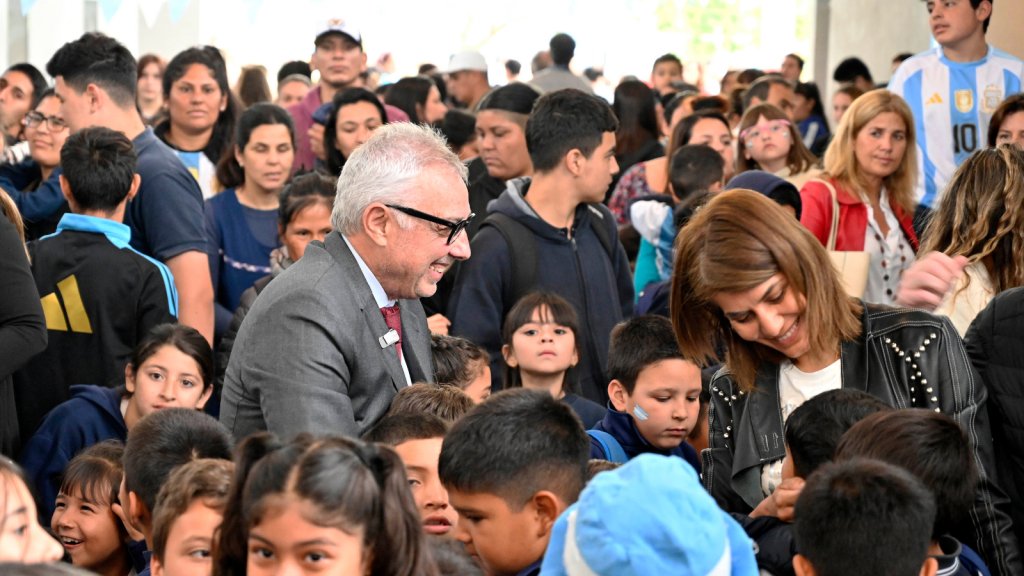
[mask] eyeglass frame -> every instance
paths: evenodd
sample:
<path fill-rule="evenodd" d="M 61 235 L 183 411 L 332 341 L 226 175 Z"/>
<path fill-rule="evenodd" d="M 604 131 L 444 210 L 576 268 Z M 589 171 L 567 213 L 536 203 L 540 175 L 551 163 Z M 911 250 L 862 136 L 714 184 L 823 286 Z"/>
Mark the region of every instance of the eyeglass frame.
<path fill-rule="evenodd" d="M 26 113 L 22 120 L 22 124 L 27 128 L 36 128 L 45 122 L 47 125 L 48 130 L 55 132 L 61 132 L 69 128 L 67 121 L 56 116 L 47 116 L 34 110 Z M 55 120 L 63 125 L 56 129 L 53 124 Z M 33 116 L 36 120 L 32 121 Z"/>
<path fill-rule="evenodd" d="M 762 134 L 760 130 L 760 126 L 765 126 L 774 133 L 778 132 L 777 128 L 783 127 L 788 128 L 792 126 L 792 122 L 786 119 L 772 119 L 765 122 L 750 126 L 740 133 L 740 138 L 745 141 L 748 137 L 755 139 L 759 138 Z"/>
<path fill-rule="evenodd" d="M 446 242 L 447 245 L 452 245 L 460 233 L 467 228 L 471 221 L 475 217 L 475 213 L 471 213 L 468 217 L 460 221 L 454 222 L 408 207 L 392 204 L 384 204 L 388 207 L 413 217 L 449 228 L 451 231 Z"/>

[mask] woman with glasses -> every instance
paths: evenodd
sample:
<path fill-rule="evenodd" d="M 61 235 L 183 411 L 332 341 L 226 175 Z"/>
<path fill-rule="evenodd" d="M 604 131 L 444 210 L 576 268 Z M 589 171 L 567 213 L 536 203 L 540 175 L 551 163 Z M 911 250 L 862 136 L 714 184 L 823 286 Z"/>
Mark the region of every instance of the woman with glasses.
<path fill-rule="evenodd" d="M 796 127 L 783 112 L 772 104 L 760 104 L 750 108 L 742 117 L 739 127 L 738 153 L 736 159 L 736 174 L 752 170 L 760 170 L 771 173 L 790 182 L 799 189 L 807 181 L 820 175 L 821 171 L 816 165 L 818 160 L 805 146 Z"/>
<path fill-rule="evenodd" d="M 232 154 L 232 137 L 238 113 L 239 105 L 229 87 L 225 63 L 219 51 L 211 46 L 188 48 L 175 56 L 168 64 L 163 77 L 163 91 L 168 118 L 155 127 L 155 135 L 176 152 L 179 158 L 197 180 L 205 199 L 213 196 L 224 184 L 217 182 L 216 167 L 222 156 Z"/>
<path fill-rule="evenodd" d="M 205 202 L 211 275 L 215 293 L 215 333 L 219 335 L 227 329 L 243 292 L 264 276 L 271 273 L 270 257 L 273 250 L 278 247 L 278 224 L 279 196 L 288 181 L 295 150 L 295 138 L 292 120 L 287 111 L 273 104 L 261 103 L 246 110 L 239 119 L 234 137 L 235 144 L 232 156 L 226 156 L 218 168 L 218 177 L 228 188 Z"/>
<path fill-rule="evenodd" d="M 0 164 L 0 187 L 23 202 L 31 203 L 32 199 L 31 195 L 42 186 L 51 186 L 59 189 L 58 176 L 53 172 L 60 166 L 60 153 L 64 143 L 69 134 L 68 126 L 60 115 L 60 103 L 52 88 L 44 91 L 38 103 L 33 110 L 27 113 L 22 122 L 25 138 L 29 145 L 30 158 L 18 164 Z M 52 215 L 35 221 L 26 220 L 26 239 L 33 240 L 55 231 L 57 224 L 64 213 L 68 211 L 66 201 L 59 208 L 47 212 Z"/>
<path fill-rule="evenodd" d="M 902 275 L 915 261 L 919 243 L 911 221 L 915 209 L 914 182 L 917 177 L 914 122 L 910 109 L 902 98 L 881 88 L 865 94 L 854 101 L 840 123 L 824 158 L 825 175 L 806 183 L 801 190 L 802 210 L 801 221 L 820 242 L 827 245 L 834 217 L 839 219 L 834 250 L 839 251 L 866 251 L 870 257 L 867 286 L 862 298 L 867 302 L 894 304 Z M 835 202 L 839 206 L 838 215 L 832 213 Z"/>

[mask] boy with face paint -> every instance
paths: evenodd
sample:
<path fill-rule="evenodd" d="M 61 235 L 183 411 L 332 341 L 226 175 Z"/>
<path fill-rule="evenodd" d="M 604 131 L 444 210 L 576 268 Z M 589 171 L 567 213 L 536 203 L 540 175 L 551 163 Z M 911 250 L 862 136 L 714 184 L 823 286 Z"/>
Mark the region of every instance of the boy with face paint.
<path fill-rule="evenodd" d="M 609 375 L 612 379 L 608 386 L 609 403 L 607 415 L 592 429 L 610 435 L 621 447 L 629 459 L 644 453 L 679 456 L 699 472 L 700 464 L 698 454 L 685 440 L 697 428 L 700 410 L 701 374 L 696 364 L 684 358 L 678 348 L 670 321 L 665 317 L 649 315 L 634 318 L 617 325 L 612 331 L 608 359 Z M 610 459 L 600 441 L 591 436 L 591 458 Z"/>

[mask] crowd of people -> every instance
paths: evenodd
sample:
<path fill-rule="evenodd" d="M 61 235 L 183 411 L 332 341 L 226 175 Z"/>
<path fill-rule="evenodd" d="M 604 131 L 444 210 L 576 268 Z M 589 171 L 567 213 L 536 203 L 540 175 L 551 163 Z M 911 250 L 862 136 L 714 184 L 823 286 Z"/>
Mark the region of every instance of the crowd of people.
<path fill-rule="evenodd" d="M 498 86 L 479 52 L 456 52 L 444 68 L 425 63 L 416 75 L 383 84 L 368 66 L 359 27 L 343 19 L 322 20 L 309 62 L 291 61 L 279 70 L 274 99 L 264 66 L 246 66 L 232 87 L 222 53 L 210 45 L 136 59 L 117 39 L 91 32 L 60 47 L 41 71 L 27 62 L 9 66 L 0 78 L 0 568 L 2 574 L 197 575 L 322 574 L 425 575 L 1015 575 L 1024 574 L 1024 478 L 1021 391 L 1024 303 L 1024 63 L 986 43 L 993 0 L 944 0 L 923 6 L 938 47 L 897 57 L 889 84 L 877 86 L 864 62 L 850 57 L 835 68 L 831 112 L 797 53 L 783 56 L 778 71 L 730 70 L 718 95 L 684 82 L 682 60 L 666 53 L 646 73 L 622 78 L 608 102 L 572 70 L 575 41 L 558 33 L 534 60 L 532 82 L 518 82 L 519 62 L 507 62 L 508 83 Z"/>

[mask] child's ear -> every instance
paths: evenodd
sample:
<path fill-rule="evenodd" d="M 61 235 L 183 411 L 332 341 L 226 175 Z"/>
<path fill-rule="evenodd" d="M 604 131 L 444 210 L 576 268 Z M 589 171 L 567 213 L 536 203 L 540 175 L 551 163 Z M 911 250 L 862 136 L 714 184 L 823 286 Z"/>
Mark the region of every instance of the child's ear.
<path fill-rule="evenodd" d="M 627 404 L 629 395 L 624 386 L 619 380 L 614 379 L 609 383 L 607 391 L 610 401 L 615 409 L 621 412 L 627 411 Z"/>
<path fill-rule="evenodd" d="M 542 490 L 536 493 L 532 498 L 532 502 L 537 522 L 537 538 L 546 538 L 550 535 L 552 528 L 558 517 L 562 513 L 566 507 L 558 496 L 551 492 Z"/>
<path fill-rule="evenodd" d="M 151 556 L 150 563 L 150 570 L 152 576 L 163 576 L 164 572 L 163 568 L 159 560 L 155 556 Z"/>
<path fill-rule="evenodd" d="M 938 568 L 937 559 L 933 557 L 927 557 L 925 562 L 921 569 L 920 576 L 935 576 Z"/>
<path fill-rule="evenodd" d="M 514 352 L 509 344 L 507 344 L 502 346 L 501 352 L 505 362 L 508 366 L 512 368 L 516 368 L 517 362 Z"/>
<path fill-rule="evenodd" d="M 793 559 L 793 566 L 796 576 L 816 576 L 816 573 L 807 558 L 800 554 L 796 554 Z"/>
<path fill-rule="evenodd" d="M 135 529 L 143 533 L 148 538 L 149 536 L 147 528 L 150 524 L 151 515 L 149 509 L 136 492 L 131 491 L 127 493 L 129 502 L 127 512 L 130 521 Z"/>
<path fill-rule="evenodd" d="M 196 405 L 196 410 L 203 410 L 207 402 L 210 398 L 212 394 L 214 386 L 210 385 L 206 387 Z"/>
<path fill-rule="evenodd" d="M 125 367 L 125 385 L 126 389 L 129 393 L 134 394 L 135 390 L 135 378 L 134 369 L 131 363 L 127 363 Z"/>

